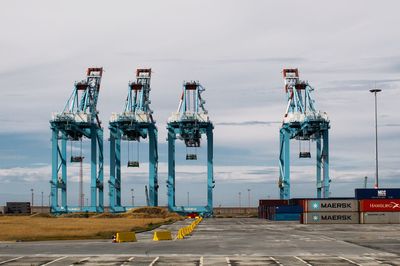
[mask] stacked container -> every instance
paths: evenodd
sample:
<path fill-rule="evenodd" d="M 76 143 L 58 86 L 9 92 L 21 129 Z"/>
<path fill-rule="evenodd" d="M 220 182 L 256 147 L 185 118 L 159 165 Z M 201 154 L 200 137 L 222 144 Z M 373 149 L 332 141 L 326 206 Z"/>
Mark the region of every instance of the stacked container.
<path fill-rule="evenodd" d="M 356 189 L 355 193 L 356 197 L 359 201 L 360 207 L 360 223 L 365 224 L 387 224 L 400 223 L 400 189 Z"/>
<path fill-rule="evenodd" d="M 301 213 L 302 215 L 303 210 L 302 206 L 296 205 L 283 205 L 279 206 L 273 206 L 269 207 L 269 217 L 266 219 L 277 221 L 300 221 Z"/>
<path fill-rule="evenodd" d="M 282 205 L 289 205 L 289 200 L 270 199 L 262 199 L 260 200 L 259 201 L 258 214 L 258 218 L 265 219 L 270 219 L 267 217 L 270 217 L 270 211 L 269 207 L 273 206 Z"/>
<path fill-rule="evenodd" d="M 299 221 L 303 210 L 302 206 L 294 205 L 296 201 L 288 200 L 282 200 L 273 199 L 269 200 L 259 200 L 259 213 L 258 217 L 264 219 L 276 221 Z"/>
<path fill-rule="evenodd" d="M 338 199 L 333 198 L 329 199 L 308 199 L 300 200 L 304 210 L 302 217 L 301 222 L 305 224 L 355 224 L 359 223 L 358 201 L 353 199 Z"/>

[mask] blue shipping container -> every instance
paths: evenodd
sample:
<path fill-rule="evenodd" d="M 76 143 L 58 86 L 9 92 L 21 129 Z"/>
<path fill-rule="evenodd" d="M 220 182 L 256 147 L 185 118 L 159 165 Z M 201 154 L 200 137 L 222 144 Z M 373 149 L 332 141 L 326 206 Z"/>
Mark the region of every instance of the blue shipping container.
<path fill-rule="evenodd" d="M 276 206 L 275 209 L 275 213 L 302 213 L 303 211 L 303 207 L 299 205 L 295 205 L 291 206 Z"/>
<path fill-rule="evenodd" d="M 272 220 L 277 221 L 300 221 L 301 215 L 301 213 L 276 213 L 273 218 Z"/>
<path fill-rule="evenodd" d="M 377 189 L 355 189 L 355 198 L 359 200 L 364 199 L 400 199 L 400 189 L 398 188 L 381 188 Z"/>

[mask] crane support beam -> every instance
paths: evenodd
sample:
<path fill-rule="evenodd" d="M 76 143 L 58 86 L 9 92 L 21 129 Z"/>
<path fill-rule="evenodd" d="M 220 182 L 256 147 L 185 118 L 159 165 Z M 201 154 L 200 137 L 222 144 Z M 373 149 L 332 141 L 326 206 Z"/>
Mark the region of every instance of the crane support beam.
<path fill-rule="evenodd" d="M 311 93 L 314 89 L 305 81 L 299 80 L 298 69 L 284 69 L 283 72 L 288 103 L 280 131 L 279 179 L 280 199 L 289 199 L 291 195 L 290 192 L 291 187 L 290 176 L 290 140 L 293 139 L 300 141 L 316 141 L 316 185 L 317 191 L 316 196 L 319 198 L 329 198 L 329 192 L 330 183 L 329 172 L 329 137 L 330 122 L 326 113 L 317 111 L 314 106 L 314 101 L 311 96 Z M 300 151 L 299 158 L 310 158 L 311 152 L 304 152 Z"/>
<path fill-rule="evenodd" d="M 111 117 L 109 125 L 110 135 L 110 169 L 109 192 L 110 212 L 123 212 L 135 206 L 123 206 L 121 200 L 122 181 L 121 166 L 122 159 L 121 156 L 121 146 L 122 140 L 133 141 L 139 142 L 142 139 L 148 138 L 149 156 L 149 206 L 158 206 L 158 131 L 152 116 L 153 111 L 150 108 L 150 87 L 151 69 L 137 69 L 136 74 L 136 81 L 128 82 L 128 93 L 125 104 L 123 113 L 113 113 Z M 137 167 L 140 163 L 135 161 L 131 164 Z M 128 168 L 131 165 L 128 157 Z"/>

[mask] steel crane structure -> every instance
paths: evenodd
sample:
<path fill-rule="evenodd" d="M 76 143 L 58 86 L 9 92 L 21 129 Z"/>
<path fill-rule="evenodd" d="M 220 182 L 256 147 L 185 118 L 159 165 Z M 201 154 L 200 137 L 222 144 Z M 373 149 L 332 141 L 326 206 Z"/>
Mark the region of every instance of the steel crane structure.
<path fill-rule="evenodd" d="M 72 95 L 70 96 L 64 109 L 61 113 L 53 113 L 50 123 L 52 132 L 52 167 L 51 192 L 51 212 L 58 213 L 83 211 L 94 212 L 104 212 L 103 197 L 103 130 L 98 116 L 97 103 L 100 89 L 100 85 L 103 72 L 103 68 L 88 68 L 86 79 L 75 83 Z M 67 206 L 67 141 L 82 141 L 83 137 L 91 140 L 91 197 L 90 206 L 83 206 L 75 207 Z M 82 162 L 84 156 L 71 156 L 71 162 Z M 59 194 L 61 191 L 61 204 L 59 201 Z"/>
<path fill-rule="evenodd" d="M 149 138 L 149 188 L 150 192 L 148 205 L 153 206 L 158 206 L 158 182 L 157 171 L 158 167 L 157 128 L 152 116 L 153 112 L 150 108 L 150 91 L 151 69 L 137 69 L 136 74 L 136 81 L 128 82 L 128 92 L 123 113 L 112 114 L 109 125 L 110 133 L 110 170 L 109 191 L 110 211 L 115 212 L 123 212 L 127 208 L 121 205 L 121 140 L 130 141 L 135 141 L 139 143 L 140 139 L 144 139 Z M 139 159 L 136 161 L 128 159 L 128 167 L 139 167 Z"/>
<path fill-rule="evenodd" d="M 213 211 L 213 189 L 215 185 L 213 174 L 213 125 L 209 118 L 208 113 L 204 106 L 205 102 L 200 95 L 205 89 L 201 86 L 199 82 L 193 81 L 183 83 L 183 91 L 180 100 L 177 112 L 173 113 L 169 119 L 167 124 L 168 138 L 168 179 L 167 183 L 168 191 L 168 206 L 171 211 L 182 213 L 199 213 L 206 216 L 212 215 Z M 175 142 L 177 138 L 184 141 L 187 149 L 200 147 L 201 139 L 201 134 L 205 134 L 207 138 L 207 206 L 176 206 L 175 201 Z M 197 160 L 197 154 L 186 154 L 186 160 Z"/>
<path fill-rule="evenodd" d="M 301 151 L 301 142 L 308 142 L 308 148 L 311 140 L 316 142 L 316 175 L 317 197 L 328 198 L 330 182 L 329 175 L 329 146 L 328 131 L 330 127 L 330 122 L 325 112 L 317 111 L 314 106 L 314 101 L 311 96 L 311 92 L 314 90 L 307 81 L 300 80 L 298 69 L 284 69 L 283 74 L 286 94 L 288 101 L 280 132 L 279 179 L 280 199 L 290 199 L 290 139 L 295 139 L 299 141 L 300 147 L 299 158 L 311 158 L 311 151 Z M 321 170 L 323 174 L 321 179 Z"/>

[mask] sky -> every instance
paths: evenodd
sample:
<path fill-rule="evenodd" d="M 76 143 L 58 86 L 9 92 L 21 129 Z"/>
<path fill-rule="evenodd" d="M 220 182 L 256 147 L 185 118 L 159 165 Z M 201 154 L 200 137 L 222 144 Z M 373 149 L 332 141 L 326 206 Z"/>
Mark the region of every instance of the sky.
<path fill-rule="evenodd" d="M 109 155 L 108 122 L 112 112 L 122 112 L 128 81 L 134 79 L 135 68 L 152 68 L 151 104 L 159 131 L 159 193 L 161 205 L 166 205 L 167 154 L 166 145 L 166 120 L 177 108 L 183 81 L 198 80 L 207 90 L 202 94 L 214 126 L 214 172 L 216 183 L 214 198 L 214 206 L 238 206 L 241 191 L 241 206 L 256 206 L 259 198 L 278 198 L 279 131 L 286 105 L 282 74 L 282 68 L 299 68 L 301 79 L 308 80 L 315 89 L 313 95 L 317 109 L 328 113 L 331 122 L 330 137 L 330 159 L 331 197 L 352 197 L 355 188 L 363 186 L 364 177 L 368 175 L 368 186 L 372 188 L 375 168 L 374 97 L 368 90 L 375 86 L 383 90 L 378 96 L 379 172 L 381 187 L 400 187 L 400 129 L 398 105 L 400 97 L 400 35 L 396 27 L 400 24 L 398 1 L 192 1 L 17 1 L 1 1 L 0 19 L 0 206 L 7 201 L 29 201 L 31 187 L 35 194 L 35 205 L 41 205 L 41 193 L 47 206 L 50 187 L 51 164 L 51 134 L 49 123 L 52 112 L 61 112 L 77 80 L 84 79 L 86 67 L 96 66 L 105 68 L 98 104 L 99 116 L 104 125 L 106 205 L 108 201 Z M 186 162 L 184 145 L 179 142 L 177 156 L 177 205 L 187 205 L 187 191 L 191 205 L 206 204 L 206 152 L 200 148 L 197 162 Z M 292 197 L 315 197 L 315 142 L 311 146 L 312 159 L 298 159 L 298 144 L 293 140 L 291 144 L 291 165 Z M 130 204 L 132 187 L 137 205 L 145 205 L 144 187 L 147 182 L 147 147 L 145 142 L 139 145 L 141 168 L 135 169 L 123 168 L 123 204 Z M 78 165 L 69 165 L 68 203 L 76 206 L 78 198 Z M 89 166 L 84 163 L 85 195 L 89 193 Z M 84 156 L 88 157 L 87 140 L 83 147 Z"/>

